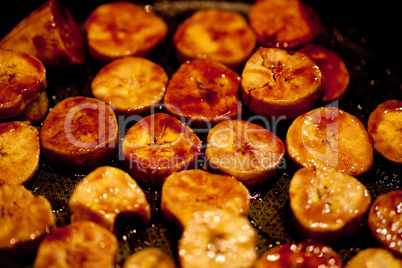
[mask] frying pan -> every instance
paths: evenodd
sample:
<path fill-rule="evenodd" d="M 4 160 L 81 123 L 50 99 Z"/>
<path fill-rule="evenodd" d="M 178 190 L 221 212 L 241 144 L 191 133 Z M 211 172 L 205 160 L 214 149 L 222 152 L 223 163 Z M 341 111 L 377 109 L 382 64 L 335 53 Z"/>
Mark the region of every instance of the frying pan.
<path fill-rule="evenodd" d="M 379 103 L 391 99 L 402 99 L 402 72 L 399 64 L 401 54 L 398 42 L 397 2 L 385 1 L 373 5 L 363 1 L 352 2 L 344 0 L 334 2 L 316 1 L 304 1 L 312 6 L 321 18 L 324 27 L 322 33 L 314 42 L 319 43 L 337 52 L 347 65 L 351 76 L 351 81 L 347 92 L 344 97 L 335 104 L 341 109 L 355 115 L 366 125 L 370 113 Z M 295 170 L 286 157 L 284 163 L 270 184 L 250 191 L 251 203 L 248 218 L 257 231 L 257 250 L 260 255 L 273 246 L 301 240 L 298 234 L 294 233 L 289 220 L 288 189 L 289 182 Z M 159 208 L 160 194 L 159 190 L 144 188 L 148 200 L 152 207 L 152 224 L 143 226 L 125 222 L 124 219 L 118 222 L 116 234 L 120 244 L 119 264 L 132 253 L 146 247 L 153 246 L 161 248 L 177 261 L 177 242 L 180 237 L 180 230 L 175 226 L 170 225 L 161 217 Z M 154 11 L 164 18 L 170 27 L 168 37 L 159 51 L 151 56 L 151 60 L 160 64 L 171 77 L 180 64 L 176 61 L 171 43 L 172 37 L 178 25 L 198 8 L 214 8 L 237 11 L 242 14 L 247 14 L 251 1 L 182 1 L 156 0 L 135 2 L 144 5 L 152 5 Z M 52 165 L 42 157 L 38 174 L 26 187 L 36 195 L 44 195 L 51 202 L 59 227 L 70 222 L 70 213 L 67 202 L 76 184 L 91 171 L 85 170 L 70 170 Z M 65 98 L 78 95 L 91 96 L 90 82 L 102 66 L 90 59 L 84 65 L 48 71 L 48 92 L 52 107 Z M 358 177 L 368 188 L 373 200 L 379 195 L 401 187 L 401 167 L 390 162 L 375 154 L 374 165 L 369 172 Z M 41 5 L 44 1 L 34 0 L 29 2 L 9 1 L 7 7 L 2 6 L 0 10 L 0 37 L 4 36 L 15 25 L 33 10 Z M 341 256 L 345 263 L 361 249 L 377 246 L 364 223 L 356 235 L 339 244 L 332 246 Z M 99 5 L 108 1 L 71 1 L 65 0 L 60 2 L 69 9 L 82 26 L 91 11 Z M 0 267 L 31 267 L 34 258 L 14 259 L 0 253 Z M 278 124 L 278 136 L 284 141 L 289 122 L 283 121 Z M 109 165 L 120 167 L 120 163 L 117 156 Z M 326 104 L 319 103 L 315 106 L 321 106 Z M 205 135 L 200 137 L 205 141 Z"/>

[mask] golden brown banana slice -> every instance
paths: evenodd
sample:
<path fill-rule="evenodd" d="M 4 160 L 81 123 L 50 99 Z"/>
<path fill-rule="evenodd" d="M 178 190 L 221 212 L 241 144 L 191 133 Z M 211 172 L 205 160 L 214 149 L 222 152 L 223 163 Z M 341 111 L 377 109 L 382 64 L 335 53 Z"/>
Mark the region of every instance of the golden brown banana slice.
<path fill-rule="evenodd" d="M 241 183 L 231 176 L 214 174 L 201 170 L 197 169 L 178 172 L 168 176 L 162 188 L 161 209 L 165 217 L 173 222 L 178 222 L 182 227 L 187 225 L 188 221 L 193 217 L 193 213 L 197 211 L 204 211 L 218 209 L 223 209 L 238 215 L 246 215 L 249 205 L 249 190 Z"/>
<path fill-rule="evenodd" d="M 46 116 L 49 110 L 49 99 L 46 91 L 45 91 L 41 93 L 39 97 L 28 105 L 21 114 L 20 114 L 14 119 L 21 121 L 29 121 L 32 123 L 36 123 L 42 121 Z"/>
<path fill-rule="evenodd" d="M 168 80 L 167 75 L 162 67 L 151 61 L 144 58 L 136 57 L 129 57 L 122 59 L 118 59 L 103 67 L 95 77 L 92 82 L 91 86 L 94 97 L 103 100 L 114 108 L 115 113 L 124 115 L 149 113 L 151 107 L 161 102 L 165 93 Z"/>
<path fill-rule="evenodd" d="M 71 221 L 87 220 L 95 222 L 112 231 L 114 230 L 116 217 L 120 215 L 126 215 L 135 216 L 135 219 L 145 223 L 150 222 L 151 218 L 150 207 L 144 193 L 133 178 L 125 172 L 115 167 L 104 166 L 96 169 L 89 174 L 81 181 L 76 186 L 71 196 L 68 204 L 72 213 L 71 216 Z"/>
<path fill-rule="evenodd" d="M 376 108 L 370 115 L 367 128 L 373 140 L 376 151 L 389 160 L 402 165 L 402 100 L 390 100 L 380 104 Z"/>
<path fill-rule="evenodd" d="M 36 99 L 46 90 L 47 84 L 45 67 L 39 60 L 25 53 L 5 50 L 0 50 L 0 85 L 1 89 L 0 94 L 0 119 L 5 119 L 14 117 L 22 113 L 29 104 Z"/>
<path fill-rule="evenodd" d="M 1 207 L 0 220 L 1 224 L 0 233 L 0 250 L 6 251 L 17 255 L 31 253 L 35 251 L 39 241 L 55 226 L 55 217 L 52 211 L 51 205 L 47 199 L 41 196 L 35 196 L 22 185 L 2 185 L 0 188 L 0 199 Z"/>
<path fill-rule="evenodd" d="M 275 173 L 277 168 L 284 156 L 285 152 L 285 148 L 282 141 L 276 135 L 264 128 L 256 124 L 241 120 L 226 120 L 213 127 L 209 133 L 207 139 L 207 147 L 205 153 L 207 159 L 212 168 L 235 177 L 247 186 L 256 186 L 265 183 L 271 179 Z"/>
<path fill-rule="evenodd" d="M 87 34 L 87 40 L 90 53 L 92 57 L 101 62 L 107 62 L 117 58 L 129 56 L 146 56 L 164 39 L 167 34 L 167 25 L 160 17 L 155 14 L 146 11 L 141 7 L 135 4 L 127 2 L 115 2 L 101 5 L 94 10 L 87 19 L 85 26 Z"/>
<path fill-rule="evenodd" d="M 288 267 L 323 268 L 343 268 L 342 260 L 338 253 L 328 246 L 317 242 L 300 242 L 298 243 L 290 243 L 279 246 L 275 246 L 266 252 L 261 256 L 253 267 L 256 268 L 283 268 Z"/>
<path fill-rule="evenodd" d="M 122 152 L 125 159 L 125 165 L 126 169 L 135 179 L 143 184 L 159 187 L 162 185 L 166 177 L 175 172 L 194 167 L 198 156 L 201 152 L 201 142 L 197 135 L 188 127 L 183 124 L 177 119 L 167 114 L 158 113 L 146 117 L 138 122 L 127 132 L 122 144 Z"/>
<path fill-rule="evenodd" d="M 241 268 L 251 267 L 254 263 L 257 257 L 255 249 L 255 231 L 246 217 L 223 210 L 214 210 L 210 211 L 196 211 L 186 226 L 179 242 L 179 257 L 182 268 L 201 268 L 206 267 L 215 268 L 219 267 L 222 268 L 226 267 L 231 268 Z"/>
<path fill-rule="evenodd" d="M 181 62 L 192 59 L 210 59 L 218 61 L 226 65 L 230 68 L 238 68 L 246 61 L 253 51 L 256 45 L 256 35 L 250 27 L 244 17 L 237 13 L 232 11 L 226 11 L 211 9 L 198 11 L 188 18 L 178 27 L 173 40 L 178 57 Z"/>
<path fill-rule="evenodd" d="M 40 134 L 41 144 L 44 156 L 50 161 L 54 163 L 69 166 L 88 168 L 95 167 L 108 163 L 112 157 L 117 147 L 118 137 L 118 126 L 116 116 L 109 106 L 100 100 L 84 97 L 70 97 L 60 102 L 55 106 L 51 110 L 43 123 Z"/>
<path fill-rule="evenodd" d="M 296 118 L 291 125 L 288 130 L 286 138 L 286 146 L 287 152 L 290 157 L 297 165 L 306 167 L 311 166 L 322 167 L 331 166 L 343 172 L 352 176 L 357 176 L 367 171 L 371 168 L 373 161 L 373 148 L 370 136 L 361 121 L 356 117 L 335 107 L 322 107 L 313 110 Z"/>
<path fill-rule="evenodd" d="M 115 267 L 115 262 L 118 249 L 118 242 L 114 234 L 97 224 L 89 221 L 77 221 L 70 224 L 57 228 L 44 238 L 40 244 L 34 264 L 35 268 L 45 268 L 92 267 L 106 267 L 111 268 Z"/>
<path fill-rule="evenodd" d="M 240 78 L 238 74 L 221 63 L 210 60 L 203 60 L 197 59 L 183 63 L 177 71 L 172 77 L 168 85 L 164 100 L 165 107 L 168 113 L 178 118 L 186 120 L 188 125 L 192 127 L 203 127 L 213 125 L 227 119 L 235 119 L 240 112 L 241 108 L 239 101 L 238 90 L 240 82 Z"/>
<path fill-rule="evenodd" d="M 383 246 L 387 248 L 397 255 L 402 256 L 402 190 L 395 190 L 379 196 L 372 205 L 368 217 L 368 226 L 375 239 Z"/>
<path fill-rule="evenodd" d="M 146 248 L 135 253 L 128 257 L 124 263 L 123 268 L 175 268 L 177 267 L 174 262 L 172 258 L 170 257 L 160 249 L 151 247 L 150 248 Z"/>
<path fill-rule="evenodd" d="M 365 186 L 356 179 L 348 175 L 329 167 L 323 168 L 308 167 L 300 169 L 295 173 L 290 183 L 289 190 L 289 194 L 290 206 L 295 227 L 300 231 L 299 233 L 304 237 L 327 243 L 334 243 L 338 242 L 345 237 L 355 234 L 370 207 L 371 202 L 371 198 L 369 193 Z"/>
<path fill-rule="evenodd" d="M 250 8 L 248 16 L 251 28 L 255 31 L 258 40 L 263 46 L 290 49 L 313 40 L 321 31 L 321 22 L 319 17 L 311 7 L 301 1 L 273 0 L 266 0 L 262 1 L 256 1 Z"/>
<path fill-rule="evenodd" d="M 40 59 L 46 67 L 57 67 L 74 64 L 82 64 L 86 59 L 84 42 L 84 38 L 79 25 L 74 19 L 69 10 L 55 0 L 51 0 L 46 2 L 40 7 L 35 10 L 12 29 L 0 42 L 0 48 L 13 50 L 27 53 Z"/>
<path fill-rule="evenodd" d="M 39 134 L 38 130 L 27 122 L 12 121 L 12 122 L 0 123 L 0 185 L 5 184 L 22 184 L 28 181 L 35 175 L 39 168 L 40 148 Z"/>
<path fill-rule="evenodd" d="M 297 52 L 293 54 L 289 54 L 285 50 L 273 48 L 261 48 L 252 55 L 247 61 L 243 70 L 241 85 L 243 103 L 252 111 L 257 114 L 269 117 L 276 117 L 285 116 L 285 119 L 290 119 L 306 112 L 313 106 L 320 97 L 321 93 L 321 73 L 317 65 L 305 55 Z"/>
<path fill-rule="evenodd" d="M 385 249 L 381 248 L 368 248 L 361 251 L 350 260 L 345 266 L 345 268 L 402 268 L 402 261 L 394 256 L 392 253 Z"/>

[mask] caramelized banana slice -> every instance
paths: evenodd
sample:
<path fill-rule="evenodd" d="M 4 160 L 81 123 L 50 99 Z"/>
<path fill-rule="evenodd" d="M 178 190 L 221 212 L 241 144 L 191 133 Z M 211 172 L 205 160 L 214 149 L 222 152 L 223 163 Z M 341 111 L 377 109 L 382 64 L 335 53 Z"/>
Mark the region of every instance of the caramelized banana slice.
<path fill-rule="evenodd" d="M 322 107 L 313 110 L 296 118 L 289 128 L 286 137 L 286 146 L 289 157 L 298 165 L 307 167 L 310 166 L 322 167 L 331 166 L 343 172 L 352 176 L 357 176 L 367 171 L 371 168 L 373 161 L 373 148 L 370 136 L 364 126 L 359 119 L 354 116 L 334 107 Z"/>
<path fill-rule="evenodd" d="M 377 267 L 392 268 L 402 268 L 402 261 L 396 258 L 392 253 L 385 249 L 381 248 L 369 248 L 361 251 L 355 256 L 346 264 L 345 268 L 373 268 Z"/>
<path fill-rule="evenodd" d="M 15 118 L 16 120 L 23 121 L 30 121 L 31 123 L 35 123 L 39 122 L 45 118 L 49 110 L 49 99 L 46 91 L 43 91 L 38 98 L 28 105 L 22 113 Z"/>
<path fill-rule="evenodd" d="M 113 231 L 115 223 L 116 217 L 121 214 L 136 216 L 136 220 L 146 223 L 150 222 L 151 218 L 150 207 L 142 190 L 132 178 L 125 172 L 117 168 L 105 166 L 96 169 L 86 176 L 83 180 L 78 183 L 73 192 L 68 203 L 72 213 L 71 217 L 71 221 L 84 220 L 89 220 L 99 224 L 109 230 Z"/>
<path fill-rule="evenodd" d="M 115 263 L 118 247 L 118 242 L 115 236 L 108 230 L 95 223 L 87 221 L 77 221 L 54 230 L 41 241 L 34 264 L 34 268 L 57 268 L 80 267 L 107 267 L 111 268 L 115 267 Z"/>
<path fill-rule="evenodd" d="M 234 176 L 248 187 L 255 186 L 265 183 L 272 178 L 285 153 L 285 148 L 282 141 L 276 135 L 264 128 L 256 124 L 241 120 L 226 120 L 215 126 L 209 133 L 207 139 L 207 148 L 205 152 L 206 157 L 210 165 L 224 173 Z"/>
<path fill-rule="evenodd" d="M 135 253 L 128 257 L 124 263 L 123 268 L 175 268 L 177 267 L 174 262 L 172 258 L 170 257 L 159 248 L 146 248 Z"/>
<path fill-rule="evenodd" d="M 235 12 L 209 9 L 198 11 L 179 25 L 173 40 L 174 44 L 179 60 L 183 62 L 186 60 L 199 58 L 202 59 L 210 59 L 218 61 L 226 65 L 231 68 L 237 68 L 241 66 L 251 54 L 256 45 L 256 37 L 254 33 L 243 16 Z"/>
<path fill-rule="evenodd" d="M 356 179 L 330 167 L 322 168 L 309 167 L 300 169 L 295 173 L 290 183 L 289 190 L 289 194 L 290 206 L 295 226 L 305 238 L 311 238 L 317 241 L 328 243 L 335 243 L 347 236 L 355 234 L 370 207 L 371 201 L 370 195 L 365 186 Z"/>
<path fill-rule="evenodd" d="M 332 268 L 343 268 L 342 260 L 338 254 L 330 247 L 326 245 L 314 242 L 301 242 L 299 243 L 292 243 L 276 246 L 264 253 L 256 263 L 254 268 L 275 268 L 296 267 L 317 268 L 315 267 Z"/>
<path fill-rule="evenodd" d="M 321 31 L 321 20 L 311 7 L 301 1 L 273 0 L 265 0 L 263 1 L 256 1 L 251 7 L 248 16 L 251 28 L 255 31 L 258 40 L 263 46 L 290 49 L 313 40 Z"/>
<path fill-rule="evenodd" d="M 305 55 L 297 52 L 293 55 L 289 54 L 284 50 L 273 48 L 262 48 L 253 54 L 246 63 L 242 75 L 241 85 L 243 102 L 250 110 L 257 114 L 272 117 L 286 116 L 286 119 L 290 119 L 308 111 L 316 102 L 319 98 L 321 93 L 321 73 L 317 65 Z"/>
<path fill-rule="evenodd" d="M 161 207 L 162 212 L 167 218 L 173 222 L 178 222 L 182 227 L 187 225 L 187 222 L 193 217 L 193 213 L 197 211 L 204 211 L 216 209 L 223 209 L 238 215 L 246 215 L 249 205 L 249 193 L 246 187 L 232 176 L 214 174 L 201 170 L 189 170 L 175 173 L 166 178 L 162 188 Z"/>
<path fill-rule="evenodd" d="M 35 175 L 39 168 L 40 150 L 39 133 L 37 129 L 26 122 L 13 121 L 13 122 L 0 123 L 0 185 L 5 184 L 22 184 L 28 181 Z"/>
<path fill-rule="evenodd" d="M 255 249 L 255 231 L 246 217 L 233 214 L 227 211 L 221 210 L 214 210 L 210 211 L 201 211 L 195 212 L 193 218 L 189 221 L 184 230 L 179 243 L 179 254 L 180 262 L 183 268 L 201 268 L 206 267 L 213 268 L 218 267 L 222 268 L 251 267 L 255 261 L 257 257 Z"/>
<path fill-rule="evenodd" d="M 95 97 L 104 101 L 114 108 L 115 113 L 124 115 L 149 113 L 151 107 L 161 102 L 165 92 L 168 80 L 167 75 L 162 67 L 144 58 L 134 57 L 127 57 L 129 58 L 119 59 L 114 61 L 102 68 L 92 81 L 92 92 Z"/>
<path fill-rule="evenodd" d="M 141 120 L 131 127 L 124 138 L 122 145 L 122 152 L 124 156 L 126 169 L 135 179 L 144 184 L 159 187 L 162 185 L 166 177 L 175 172 L 194 167 L 198 156 L 201 152 L 201 142 L 197 135 L 188 127 L 184 125 L 177 119 L 169 115 L 161 113 L 157 113 L 149 116 Z"/>
<path fill-rule="evenodd" d="M 402 100 L 390 100 L 380 104 L 376 108 L 370 115 L 367 128 L 373 140 L 375 148 L 381 155 L 393 162 L 400 164 L 402 164 Z"/>
<path fill-rule="evenodd" d="M 390 250 L 397 255 L 402 256 L 402 190 L 395 190 L 379 196 L 374 202 L 371 207 L 368 218 L 368 226 L 375 239 L 382 245 Z"/>
<path fill-rule="evenodd" d="M 240 112 L 240 106 L 238 94 L 238 90 L 240 82 L 240 77 L 233 71 L 224 65 L 218 62 L 210 60 L 194 60 L 183 63 L 173 76 L 169 82 L 164 100 L 165 107 L 168 113 L 178 118 L 184 118 L 190 127 L 202 127 L 214 125 L 224 120 L 236 118 Z"/>
<path fill-rule="evenodd" d="M 118 138 L 118 126 L 116 116 L 109 106 L 103 102 L 96 99 L 83 97 L 71 97 L 60 102 L 50 111 L 43 124 L 41 129 L 40 136 L 41 144 L 44 156 L 51 162 L 68 166 L 88 168 L 95 167 L 109 162 L 114 153 L 117 146 Z"/>
<path fill-rule="evenodd" d="M 41 95 L 47 88 L 46 71 L 44 65 L 37 59 L 25 53 L 4 50 L 0 50 L 0 119 L 5 119 L 14 117 L 22 113 L 27 106 Z"/>
<path fill-rule="evenodd" d="M 319 68 L 322 73 L 322 93 L 321 100 L 324 102 L 328 102 L 336 100 L 340 98 L 346 91 L 348 87 L 350 80 L 350 75 L 346 66 L 344 62 L 335 52 L 317 44 L 307 44 L 306 46 L 302 47 L 299 51 L 307 56 L 317 64 Z"/>
<path fill-rule="evenodd" d="M 0 233 L 0 249 L 17 255 L 31 253 L 35 251 L 39 241 L 55 226 L 55 217 L 52 211 L 51 205 L 47 199 L 41 196 L 35 196 L 29 191 L 21 185 L 2 185 L 0 188 L 0 201 L 1 207 L 0 220 L 1 224 Z"/>
<path fill-rule="evenodd" d="M 74 19 L 69 10 L 54 0 L 50 0 L 32 12 L 29 16 L 24 19 L 17 25 L 0 41 L 0 48 L 13 50 L 27 53 L 40 59 L 46 67 L 57 67 L 74 64 L 82 64 L 86 59 L 84 41 L 83 35 L 78 24 Z"/>
<path fill-rule="evenodd" d="M 116 2 L 101 5 L 94 10 L 88 18 L 85 25 L 89 50 L 92 57 L 101 62 L 107 62 L 117 58 L 128 56 L 146 56 L 150 52 L 164 39 L 167 34 L 167 25 L 160 17 L 155 14 L 147 12 L 141 7 L 135 4 L 127 2 Z"/>

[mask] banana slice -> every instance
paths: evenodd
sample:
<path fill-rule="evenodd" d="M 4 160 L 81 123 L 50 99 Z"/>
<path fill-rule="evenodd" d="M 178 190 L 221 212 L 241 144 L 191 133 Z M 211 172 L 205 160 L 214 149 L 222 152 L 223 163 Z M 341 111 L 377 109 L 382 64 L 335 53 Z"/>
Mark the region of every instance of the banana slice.
<path fill-rule="evenodd" d="M 34 264 L 35 268 L 45 268 L 92 267 L 107 267 L 111 268 L 115 267 L 115 263 L 118 247 L 118 242 L 115 236 L 108 230 L 95 223 L 87 221 L 77 221 L 70 224 L 57 228 L 44 238 L 40 244 Z"/>
<path fill-rule="evenodd" d="M 389 160 L 402 165 L 402 100 L 390 100 L 378 105 L 374 111 L 369 116 L 367 129 L 373 140 L 376 151 Z"/>
<path fill-rule="evenodd" d="M 230 68 L 239 68 L 247 59 L 253 51 L 256 45 L 256 35 L 250 27 L 244 17 L 235 12 L 210 9 L 198 11 L 184 21 L 178 28 L 173 39 L 174 44 L 179 60 L 183 62 L 187 60 L 199 58 L 202 59 L 210 59 L 218 61 L 226 65 Z"/>
<path fill-rule="evenodd" d="M 118 137 L 118 126 L 116 116 L 109 106 L 100 100 L 84 97 L 71 97 L 60 102 L 51 110 L 43 123 L 40 134 L 41 144 L 44 156 L 51 162 L 68 166 L 87 168 L 96 167 L 109 162 L 117 147 Z"/>
<path fill-rule="evenodd" d="M 209 133 L 207 139 L 207 147 L 205 153 L 206 158 L 209 164 L 212 168 L 233 176 L 249 187 L 259 185 L 265 183 L 271 179 L 274 175 L 278 166 L 283 158 L 285 153 L 285 148 L 282 141 L 276 135 L 264 128 L 256 124 L 241 120 L 226 120 L 213 127 Z"/>
<path fill-rule="evenodd" d="M 336 100 L 340 98 L 346 91 L 348 87 L 350 80 L 350 75 L 346 66 L 343 60 L 333 51 L 328 49 L 323 46 L 316 44 L 310 44 L 304 45 L 299 51 L 307 56 L 317 64 L 319 68 L 322 73 L 322 93 L 321 100 L 324 102 L 328 102 Z"/>
<path fill-rule="evenodd" d="M 257 257 L 255 249 L 255 231 L 246 217 L 238 215 L 222 210 L 214 210 L 210 211 L 201 211 L 195 212 L 193 217 L 186 226 L 179 242 L 179 254 L 180 262 L 183 268 L 201 268 L 206 267 L 213 268 L 218 267 L 222 268 L 226 267 L 230 268 L 251 267 L 254 263 Z"/>
<path fill-rule="evenodd" d="M 256 1 L 250 8 L 248 16 L 251 28 L 255 31 L 258 40 L 263 46 L 270 47 L 275 47 L 287 49 L 291 49 L 308 42 L 314 39 L 321 31 L 321 22 L 319 17 L 311 7 L 301 1 L 266 0 L 268 1 Z"/>
<path fill-rule="evenodd" d="M 369 248 L 361 251 L 355 256 L 346 264 L 345 268 L 402 268 L 402 260 L 398 259 L 391 253 L 387 250 L 382 248 Z"/>
<path fill-rule="evenodd" d="M 81 181 L 76 186 L 71 196 L 68 204 L 71 210 L 71 221 L 88 220 L 95 222 L 112 231 L 114 228 L 116 217 L 123 214 L 136 216 L 136 220 L 142 221 L 144 223 L 149 223 L 151 219 L 150 205 L 148 203 L 144 193 L 134 180 L 125 172 L 117 168 L 107 166 L 103 166 L 96 169 L 89 174 Z"/>
<path fill-rule="evenodd" d="M 202 127 L 214 125 L 224 120 L 236 118 L 241 112 L 241 107 L 239 101 L 238 90 L 240 82 L 240 78 L 237 73 L 220 63 L 212 60 L 201 60 L 197 59 L 183 63 L 177 71 L 172 77 L 168 85 L 164 100 L 164 105 L 168 113 L 178 118 L 186 120 L 188 125 L 192 127 Z"/>
<path fill-rule="evenodd" d="M 335 243 L 347 236 L 355 234 L 370 207 L 371 201 L 370 195 L 365 186 L 356 179 L 330 167 L 322 168 L 309 167 L 300 169 L 295 173 L 290 183 L 289 190 L 289 194 L 290 206 L 295 227 L 299 230 L 301 235 L 306 238 L 310 238 L 327 243 Z"/>
<path fill-rule="evenodd" d="M 149 60 L 137 57 L 130 57 L 116 60 L 103 67 L 100 71 L 94 78 L 91 85 L 94 97 L 103 100 L 114 108 L 115 113 L 125 115 L 149 113 L 151 107 L 161 102 L 166 90 L 168 78 L 163 68 Z"/>
<path fill-rule="evenodd" d="M 2 185 L 0 188 L 0 199 L 1 207 L 0 220 L 1 224 L 0 233 L 0 250 L 9 252 L 16 255 L 31 253 L 35 252 L 39 242 L 55 225 L 55 217 L 52 211 L 51 205 L 47 199 L 41 196 L 35 196 L 22 185 Z"/>
<path fill-rule="evenodd" d="M 402 255 L 402 190 L 395 190 L 382 195 L 377 198 L 372 205 L 368 217 L 368 226 L 375 239 L 382 245 L 401 257 Z"/>
<path fill-rule="evenodd" d="M 331 166 L 343 172 L 352 176 L 357 176 L 367 171 L 371 168 L 373 161 L 373 146 L 370 136 L 364 126 L 358 118 L 335 107 L 322 107 L 313 110 L 296 118 L 291 125 L 288 130 L 286 138 L 286 144 L 287 152 L 291 159 L 299 166 L 311 166 L 322 167 Z"/>
<path fill-rule="evenodd" d="M 29 121 L 32 123 L 36 123 L 42 121 L 46 116 L 49 110 L 49 99 L 46 91 L 43 91 L 37 99 L 32 102 L 25 108 L 23 112 L 16 117 L 15 120 L 24 121 Z"/>
<path fill-rule="evenodd" d="M 122 145 L 122 152 L 125 159 L 125 168 L 134 178 L 143 184 L 159 187 L 164 183 L 166 177 L 175 172 L 190 168 L 194 168 L 196 160 L 202 149 L 200 140 L 196 134 L 188 127 L 184 125 L 177 119 L 169 115 L 161 113 L 157 113 L 149 116 L 141 120 L 131 127 L 124 138 Z"/>
<path fill-rule="evenodd" d="M 37 59 L 25 53 L 5 50 L 0 50 L 0 85 L 1 89 L 0 94 L 0 120 L 14 117 L 22 113 L 27 106 L 41 95 L 47 88 L 46 71 L 44 65 Z"/>
<path fill-rule="evenodd" d="M 167 25 L 160 17 L 155 14 L 146 11 L 141 7 L 135 4 L 127 2 L 116 2 L 101 5 L 92 12 L 85 23 L 89 51 L 92 57 L 101 62 L 107 62 L 117 58 L 129 56 L 146 56 L 164 39 L 167 34 Z"/>
<path fill-rule="evenodd" d="M 293 54 L 288 54 L 285 50 L 273 48 L 261 48 L 252 55 L 246 63 L 242 74 L 241 89 L 243 102 L 250 110 L 257 114 L 269 117 L 274 117 L 285 116 L 285 119 L 290 119 L 308 111 L 316 102 L 320 98 L 321 92 L 321 73 L 317 65 L 305 55 L 297 52 Z"/>
<path fill-rule="evenodd" d="M 300 242 L 298 243 L 290 243 L 279 246 L 276 246 L 266 252 L 259 258 L 254 267 L 255 268 L 274 268 L 297 267 L 302 267 L 311 268 L 315 267 L 330 268 L 343 268 L 342 260 L 337 252 L 327 245 L 315 242 Z"/>
<path fill-rule="evenodd" d="M 124 263 L 123 268 L 175 268 L 177 267 L 174 262 L 172 258 L 170 257 L 160 249 L 150 247 L 152 248 L 146 248 L 135 253 L 128 257 Z"/>
<path fill-rule="evenodd" d="M 24 52 L 40 59 L 47 68 L 58 67 L 74 64 L 82 64 L 86 59 L 84 40 L 80 27 L 68 10 L 58 2 L 54 0 L 51 0 L 46 2 L 40 7 L 35 10 L 12 29 L 0 42 L 0 48 Z"/>
<path fill-rule="evenodd" d="M 184 171 L 172 174 L 168 177 L 163 185 L 161 195 L 161 210 L 165 217 L 172 222 L 176 222 L 183 227 L 186 226 L 189 221 L 193 217 L 193 213 L 197 211 L 204 211 L 218 209 L 226 210 L 237 215 L 245 215 L 249 207 L 249 190 L 241 183 L 231 176 L 214 174 L 201 170 L 197 169 Z"/>
<path fill-rule="evenodd" d="M 39 166 L 40 152 L 40 147 L 39 134 L 38 130 L 27 122 L 11 121 L 13 122 L 0 123 L 0 185 L 5 184 L 22 184 L 32 179 L 38 170 Z"/>

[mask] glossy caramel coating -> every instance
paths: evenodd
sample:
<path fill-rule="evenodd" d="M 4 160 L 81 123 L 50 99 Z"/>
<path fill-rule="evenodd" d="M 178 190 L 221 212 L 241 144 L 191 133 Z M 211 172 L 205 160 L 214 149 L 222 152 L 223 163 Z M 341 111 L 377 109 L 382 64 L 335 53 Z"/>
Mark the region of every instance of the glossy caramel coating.
<path fill-rule="evenodd" d="M 175 263 L 172 258 L 160 249 L 153 247 L 149 247 L 136 252 L 131 255 L 126 259 L 124 263 L 123 268 L 134 268 L 132 267 L 139 268 L 175 268 L 177 267 Z"/>
<path fill-rule="evenodd" d="M 46 70 L 41 61 L 25 53 L 6 50 L 0 50 L 0 85 L 1 89 L 0 94 L 0 119 L 6 119 L 14 117 L 22 113 L 29 104 L 39 97 L 41 93 L 47 89 Z"/>
<path fill-rule="evenodd" d="M 32 123 L 36 123 L 42 121 L 46 116 L 49 111 L 49 100 L 48 95 L 46 91 L 43 91 L 37 99 L 30 103 L 24 110 L 24 111 L 15 118 L 17 120 L 24 121 L 28 121 Z"/>
<path fill-rule="evenodd" d="M 382 248 L 368 248 L 363 250 L 362 250 L 350 260 L 346 263 L 345 268 L 385 268 L 402 268 L 402 260 L 394 256 L 389 250 Z"/>

